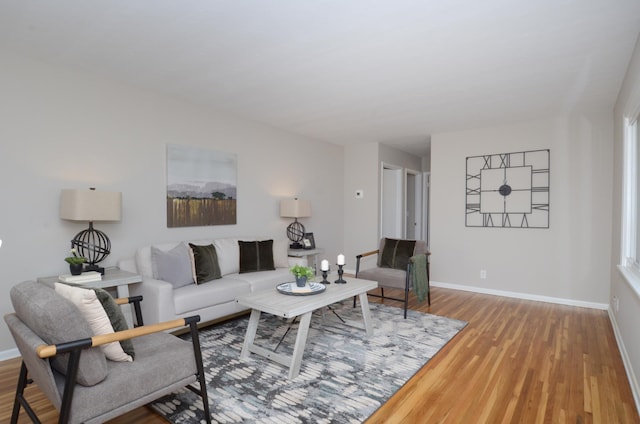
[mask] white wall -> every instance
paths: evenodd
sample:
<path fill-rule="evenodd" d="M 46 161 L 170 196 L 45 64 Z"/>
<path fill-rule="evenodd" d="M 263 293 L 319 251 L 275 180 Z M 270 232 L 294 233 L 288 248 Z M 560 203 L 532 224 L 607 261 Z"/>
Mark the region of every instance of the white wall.
<path fill-rule="evenodd" d="M 379 241 L 379 194 L 380 188 L 378 143 L 370 143 L 368 144 L 355 144 L 345 146 L 344 155 L 344 187 L 343 191 L 344 211 L 344 253 L 346 257 L 345 270 L 355 271 L 356 262 L 355 255 L 376 249 Z M 355 190 L 363 190 L 365 196 L 361 199 L 356 199 Z M 336 263 L 330 260 L 330 264 Z"/>
<path fill-rule="evenodd" d="M 57 216 L 61 188 L 85 188 L 90 186 L 123 192 L 123 218 L 120 223 L 96 223 L 112 240 L 112 253 L 103 264 L 114 265 L 118 259 L 132 256 L 137 247 L 152 243 L 187 239 L 258 235 L 285 239 L 285 229 L 289 222 L 278 215 L 279 200 L 297 195 L 312 202 L 313 217 L 302 220 L 307 230 L 314 233 L 317 246 L 326 248 L 326 257 L 335 257 L 343 249 L 343 147 L 306 139 L 261 125 L 234 118 L 200 105 L 191 104 L 79 72 L 58 68 L 0 51 L 0 179 L 1 183 L 0 234 L 3 244 L 0 250 L 0 315 L 13 311 L 9 297 L 9 288 L 23 280 L 69 272 L 63 259 L 68 254 L 69 240 L 87 225 L 63 221 Z M 166 144 L 178 144 L 237 153 L 238 163 L 237 225 L 167 229 L 165 208 L 166 166 Z M 5 326 L 0 324 L 0 353 L 15 346 Z"/>
<path fill-rule="evenodd" d="M 431 163 L 431 275 L 434 282 L 461 286 L 482 291 L 521 295 L 532 298 L 545 298 L 601 307 L 608 303 L 609 292 L 611 200 L 612 178 L 612 115 L 605 111 L 569 117 L 521 123 L 497 127 L 432 135 Z M 549 148 L 551 157 L 550 180 L 550 229 L 476 228 L 465 226 L 465 158 L 477 155 L 539 149 Z M 486 270 L 487 278 L 480 280 L 480 270 Z"/>
<path fill-rule="evenodd" d="M 393 165 L 410 170 L 417 171 L 422 171 L 422 158 L 410 154 L 392 147 L 383 144 L 379 144 L 379 160 L 384 163 Z"/>
<path fill-rule="evenodd" d="M 626 279 L 622 277 L 617 267 L 621 261 L 621 246 L 622 188 L 624 125 L 624 118 L 629 115 L 640 106 L 640 37 L 637 43 L 614 109 L 614 123 L 615 135 L 614 139 L 613 208 L 612 240 L 610 278 L 611 282 L 610 295 L 611 300 L 615 295 L 619 300 L 619 311 L 610 310 L 617 336 L 636 400 L 636 406 L 640 409 L 640 334 L 638 330 L 638 323 L 640 319 L 640 298 L 636 290 L 632 289 Z"/>

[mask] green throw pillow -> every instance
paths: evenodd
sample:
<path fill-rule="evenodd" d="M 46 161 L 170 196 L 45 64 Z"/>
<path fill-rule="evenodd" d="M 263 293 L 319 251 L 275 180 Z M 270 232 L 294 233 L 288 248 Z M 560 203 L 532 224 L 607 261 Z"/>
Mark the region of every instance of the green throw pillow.
<path fill-rule="evenodd" d="M 115 301 L 111 295 L 106 291 L 96 287 L 94 290 L 99 301 L 104 309 L 115 332 L 127 330 L 128 329 L 128 325 L 119 305 Z M 130 355 L 132 359 L 135 359 L 135 354 L 132 339 L 127 339 L 119 342 L 123 350 L 126 354 Z"/>
<path fill-rule="evenodd" d="M 217 255 L 214 245 L 201 246 L 188 243 L 193 252 L 195 267 L 196 283 L 198 284 L 222 278 Z"/>
<path fill-rule="evenodd" d="M 265 240 L 263 241 L 238 241 L 239 245 L 240 256 L 239 273 L 246 273 L 270 270 L 275 270 L 273 255 L 273 240 Z"/>
<path fill-rule="evenodd" d="M 385 238 L 383 250 L 381 253 L 380 262 L 380 267 L 406 270 L 409 260 L 413 255 L 415 244 L 415 240 L 402 240 Z"/>

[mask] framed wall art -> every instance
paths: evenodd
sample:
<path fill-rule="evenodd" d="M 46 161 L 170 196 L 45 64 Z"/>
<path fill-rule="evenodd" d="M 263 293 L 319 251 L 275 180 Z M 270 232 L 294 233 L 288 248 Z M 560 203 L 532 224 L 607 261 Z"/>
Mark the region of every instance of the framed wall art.
<path fill-rule="evenodd" d="M 236 210 L 237 160 L 235 154 L 200 148 L 172 145 L 167 145 L 167 189 L 166 193 L 167 227 L 203 226 L 214 225 L 231 225 L 236 224 Z"/>
<path fill-rule="evenodd" d="M 465 222 L 467 227 L 532 228 L 549 228 L 550 151 L 550 149 L 481 155 L 466 157 L 466 183 Z"/>

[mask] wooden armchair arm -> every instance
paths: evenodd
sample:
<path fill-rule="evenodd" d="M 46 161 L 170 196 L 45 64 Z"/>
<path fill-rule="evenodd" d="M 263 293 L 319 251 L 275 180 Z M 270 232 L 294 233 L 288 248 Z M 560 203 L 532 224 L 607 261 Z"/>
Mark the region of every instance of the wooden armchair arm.
<path fill-rule="evenodd" d="M 357 279 L 358 275 L 360 266 L 360 262 L 361 258 L 373 255 L 379 253 L 379 249 L 371 251 L 370 251 L 356 256 L 356 271 L 355 276 Z"/>
<path fill-rule="evenodd" d="M 131 296 L 133 297 L 121 298 L 117 298 L 113 300 L 117 303 L 115 304 L 121 305 L 133 303 L 138 303 L 142 301 L 143 300 L 143 296 Z"/>
<path fill-rule="evenodd" d="M 41 345 L 36 348 L 36 352 L 40 358 L 46 358 L 50 357 L 73 350 L 99 346 L 104 344 L 128 339 L 189 325 L 193 322 L 197 323 L 201 320 L 199 315 L 193 316 L 135 328 L 103 335 L 94 336 L 90 338 L 84 339 L 52 345 Z"/>
<path fill-rule="evenodd" d="M 124 298 L 118 298 L 114 299 L 116 304 L 119 305 L 129 304 L 133 303 L 134 312 L 136 320 L 135 327 L 144 326 L 142 315 L 140 303 L 142 302 L 144 296 L 138 295 L 140 296 L 135 296 Z"/>
<path fill-rule="evenodd" d="M 372 255 L 377 254 L 379 253 L 379 249 L 371 251 L 370 251 L 356 256 L 357 259 L 361 259 L 360 258 Z"/>

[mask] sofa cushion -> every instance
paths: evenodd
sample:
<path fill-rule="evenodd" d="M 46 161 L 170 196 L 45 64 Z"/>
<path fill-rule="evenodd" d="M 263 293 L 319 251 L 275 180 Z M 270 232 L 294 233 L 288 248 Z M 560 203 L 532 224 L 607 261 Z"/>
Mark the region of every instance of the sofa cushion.
<path fill-rule="evenodd" d="M 260 271 L 275 270 L 273 255 L 273 240 L 264 240 L 262 241 L 238 241 L 240 253 L 240 273 L 247 273 Z"/>
<path fill-rule="evenodd" d="M 238 296 L 251 293 L 250 285 L 245 281 L 229 278 L 226 276 L 209 283 L 200 285 L 191 285 L 182 287 L 173 291 L 174 299 L 173 297 L 175 311 L 176 315 L 184 315 L 190 312 L 221 304 L 235 301 Z"/>
<path fill-rule="evenodd" d="M 93 290 L 106 313 L 112 327 L 115 332 L 127 330 L 128 329 L 128 325 L 120 307 L 109 293 L 105 290 L 98 288 L 94 288 Z M 135 353 L 132 340 L 128 339 L 119 342 L 124 352 L 129 355 L 133 359 L 135 359 Z"/>
<path fill-rule="evenodd" d="M 78 287 L 74 287 L 60 283 L 55 283 L 55 292 L 68 299 L 78 308 L 93 331 L 94 335 L 101 335 L 114 333 L 114 329 L 111 325 L 109 318 L 97 297 L 95 291 L 88 289 Z M 100 346 L 108 359 L 115 361 L 126 361 L 130 362 L 134 359 L 124 352 L 121 346 L 118 342 L 112 342 Z"/>
<path fill-rule="evenodd" d="M 78 309 L 70 301 L 59 295 L 51 288 L 43 284 L 32 281 L 26 281 L 13 287 L 10 292 L 11 301 L 17 316 L 35 333 L 46 343 L 55 344 L 93 337 L 93 332 Z M 80 384 L 87 386 L 98 384 L 106 378 L 108 369 L 105 356 L 100 348 L 88 348 L 80 356 L 80 361 L 76 381 Z M 61 373 L 66 374 L 68 359 L 68 354 L 61 354 L 52 358 L 52 366 Z"/>
<path fill-rule="evenodd" d="M 189 244 L 193 252 L 195 267 L 196 284 L 200 284 L 217 279 L 221 278 L 221 274 L 215 247 L 211 244 L 203 246 L 190 243 Z"/>
<path fill-rule="evenodd" d="M 294 277 L 291 273 L 288 268 L 277 268 L 272 271 L 264 271 L 251 273 L 235 274 L 224 277 L 228 279 L 233 279 L 248 283 L 252 292 L 264 290 L 276 290 L 276 286 L 281 283 L 294 281 Z"/>
<path fill-rule="evenodd" d="M 169 251 L 164 251 L 154 246 L 150 248 L 153 278 L 169 282 L 176 288 L 186 285 L 194 283 L 194 278 L 192 270 L 191 255 L 191 249 L 185 243 L 181 243 Z"/>
<path fill-rule="evenodd" d="M 385 268 L 402 269 L 406 270 L 410 258 L 413 254 L 415 246 L 415 240 L 404 240 L 385 238 L 384 242 L 384 246 L 380 255 L 380 267 Z"/>

